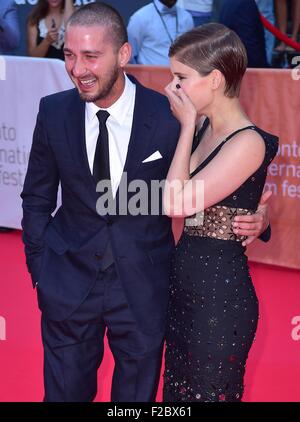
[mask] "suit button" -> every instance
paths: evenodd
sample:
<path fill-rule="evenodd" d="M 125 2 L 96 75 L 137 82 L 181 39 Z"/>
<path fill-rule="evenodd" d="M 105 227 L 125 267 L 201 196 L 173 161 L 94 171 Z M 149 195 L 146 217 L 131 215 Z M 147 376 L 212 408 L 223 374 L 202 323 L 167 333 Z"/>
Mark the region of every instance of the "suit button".
<path fill-rule="evenodd" d="M 98 253 L 95 253 L 95 257 L 97 261 L 101 260 L 102 256 Z"/>

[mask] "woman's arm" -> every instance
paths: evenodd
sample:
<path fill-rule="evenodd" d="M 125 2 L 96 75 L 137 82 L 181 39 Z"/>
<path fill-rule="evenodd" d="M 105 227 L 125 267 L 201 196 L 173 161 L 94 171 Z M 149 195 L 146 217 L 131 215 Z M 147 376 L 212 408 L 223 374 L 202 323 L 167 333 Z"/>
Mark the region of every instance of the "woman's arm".
<path fill-rule="evenodd" d="M 185 95 L 186 102 L 183 107 L 182 100 L 178 93 L 173 93 L 172 84 L 169 84 L 165 90 L 170 102 L 171 109 L 174 115 L 181 124 L 181 131 L 173 159 L 167 175 L 163 201 L 165 214 L 171 217 L 174 216 L 181 217 L 185 215 L 181 211 L 185 204 L 185 196 L 184 185 L 189 182 L 190 172 L 190 162 L 193 138 L 194 136 L 197 118 L 197 112 L 190 100 Z"/>
<path fill-rule="evenodd" d="M 166 90 L 171 103 L 172 110 L 176 117 L 180 116 L 180 121 L 182 129 L 172 163 L 167 176 L 164 198 L 164 212 L 171 217 L 181 217 L 190 216 L 204 209 L 217 203 L 232 193 L 259 168 L 264 158 L 265 150 L 265 144 L 260 135 L 252 130 L 247 130 L 238 134 L 224 145 L 222 149 L 208 165 L 189 180 L 189 168 L 193 131 L 191 123 L 195 117 L 188 117 L 192 112 L 193 105 L 180 89 L 180 97 L 172 92 L 169 86 Z"/>
<path fill-rule="evenodd" d="M 57 37 L 57 29 L 53 29 L 49 30 L 45 38 L 37 45 L 38 30 L 36 25 L 31 25 L 29 22 L 27 25 L 27 47 L 28 55 L 34 57 L 45 57 L 51 44 L 56 41 Z"/>

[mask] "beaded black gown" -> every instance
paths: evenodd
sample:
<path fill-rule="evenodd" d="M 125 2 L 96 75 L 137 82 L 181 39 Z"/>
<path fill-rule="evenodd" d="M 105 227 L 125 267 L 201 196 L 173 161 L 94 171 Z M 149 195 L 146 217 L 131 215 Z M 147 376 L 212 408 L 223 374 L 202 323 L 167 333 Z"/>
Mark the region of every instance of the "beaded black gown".
<path fill-rule="evenodd" d="M 173 257 L 170 288 L 170 302 L 167 327 L 164 384 L 164 402 L 213 402 L 224 401 L 233 402 L 241 400 L 243 393 L 243 380 L 247 357 L 255 335 L 258 319 L 258 301 L 250 275 L 241 236 L 237 236 L 232 232 L 231 223 L 235 215 L 253 213 L 257 208 L 264 186 L 268 166 L 276 154 L 278 146 L 278 138 L 265 132 L 253 125 L 247 128 L 257 131 L 264 139 L 266 148 L 264 160 L 259 169 L 239 187 L 236 191 L 216 205 L 205 210 L 203 224 L 196 226 L 185 225 L 183 233 L 178 243 Z M 193 172 L 192 176 L 205 167 L 220 150 L 225 143 L 235 135 L 237 131 L 224 140 L 200 166 Z M 200 140 L 209 122 L 207 118 L 199 134 Z"/>

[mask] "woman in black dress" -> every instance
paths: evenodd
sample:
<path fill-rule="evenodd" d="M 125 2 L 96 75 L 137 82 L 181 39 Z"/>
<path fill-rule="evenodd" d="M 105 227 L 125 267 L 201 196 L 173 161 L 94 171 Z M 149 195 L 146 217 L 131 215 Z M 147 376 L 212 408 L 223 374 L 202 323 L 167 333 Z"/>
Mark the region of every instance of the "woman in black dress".
<path fill-rule="evenodd" d="M 235 216 L 255 213 L 264 187 L 268 166 L 274 157 L 278 147 L 278 139 L 255 126 L 245 114 L 238 99 L 241 82 L 247 66 L 247 56 L 243 44 L 235 33 L 222 25 L 212 23 L 197 28 L 184 34 L 176 40 L 170 50 L 171 69 L 174 79 L 166 89 L 173 113 L 182 125 L 178 145 L 168 174 L 164 195 L 165 213 L 172 217 L 186 217 L 184 231 L 177 245 L 172 264 L 170 302 L 167 332 L 164 389 L 164 401 L 240 401 L 243 393 L 243 380 L 248 353 L 254 339 L 258 317 L 258 302 L 249 272 L 245 250 L 245 238 L 238 235 L 232 224 Z M 198 121 L 198 132 L 194 134 Z"/>

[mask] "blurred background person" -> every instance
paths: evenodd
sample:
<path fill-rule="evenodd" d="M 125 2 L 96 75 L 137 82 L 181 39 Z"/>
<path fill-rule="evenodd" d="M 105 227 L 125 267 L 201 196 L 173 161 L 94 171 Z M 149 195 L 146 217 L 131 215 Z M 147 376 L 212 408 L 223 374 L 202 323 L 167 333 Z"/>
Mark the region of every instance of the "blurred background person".
<path fill-rule="evenodd" d="M 63 51 L 65 27 L 66 22 L 75 10 L 73 0 L 38 0 L 37 4 L 28 17 L 27 30 L 28 54 L 34 57 L 38 57 L 55 58 L 64 60 L 64 55 Z"/>
<path fill-rule="evenodd" d="M 199 26 L 203 24 L 208 23 L 210 22 L 212 18 L 212 14 L 213 0 L 178 0 L 178 5 L 186 10 L 192 15 L 195 27 Z"/>
<path fill-rule="evenodd" d="M 237 33 L 237 34 L 241 39 L 246 48 L 248 61 L 248 67 L 255 68 L 262 68 L 269 67 L 267 60 L 265 41 L 264 28 L 260 18 L 260 14 L 255 0 L 223 0 L 220 5 L 219 14 L 217 21 L 226 26 Z"/>
<path fill-rule="evenodd" d="M 257 5 L 260 13 L 273 25 L 275 25 L 275 20 L 274 1 L 272 0 L 256 0 Z M 272 63 L 272 59 L 275 42 L 275 38 L 273 34 L 269 31 L 266 29 L 264 29 L 265 41 L 266 52 L 268 64 L 271 65 Z"/>
<path fill-rule="evenodd" d="M 20 33 L 18 20 L 18 16 L 16 6 L 13 0 L 1 0 L 0 5 L 0 54 L 7 53 L 12 50 L 18 47 L 20 40 Z"/>
<path fill-rule="evenodd" d="M 129 41 L 132 47 L 132 56 L 130 62 L 134 64 L 155 65 L 168 66 L 169 62 L 168 52 L 170 46 L 177 36 L 180 35 L 194 27 L 193 19 L 190 13 L 177 5 L 177 0 L 154 0 L 154 1 L 139 9 L 131 16 L 128 26 L 128 35 Z"/>
<path fill-rule="evenodd" d="M 285 34 L 287 33 L 288 21 L 288 11 L 287 0 L 276 0 L 275 4 L 276 6 L 276 13 L 277 23 L 280 31 Z M 297 41 L 300 27 L 300 0 L 292 0 L 292 10 L 291 14 L 292 20 L 292 29 L 291 38 L 295 41 Z M 280 42 L 276 49 L 278 51 L 290 50 L 292 51 L 294 50 L 291 46 L 286 46 L 284 42 Z"/>

